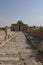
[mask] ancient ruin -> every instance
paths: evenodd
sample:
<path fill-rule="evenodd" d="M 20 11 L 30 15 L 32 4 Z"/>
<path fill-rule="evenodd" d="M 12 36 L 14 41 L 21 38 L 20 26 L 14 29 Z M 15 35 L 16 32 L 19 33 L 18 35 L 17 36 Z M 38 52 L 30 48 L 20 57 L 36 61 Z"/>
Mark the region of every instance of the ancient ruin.
<path fill-rule="evenodd" d="M 18 21 L 17 24 L 11 24 L 11 31 L 25 31 L 28 27 L 26 23 L 25 25 L 22 21 Z"/>
<path fill-rule="evenodd" d="M 42 27 L 38 27 L 32 26 L 34 27 L 29 26 L 26 24 L 24 24 L 21 20 L 19 21 L 15 24 L 11 24 L 11 26 L 9 27 L 7 26 L 3 28 L 0 28 L 0 64 L 3 65 L 3 64 L 6 65 L 37 65 L 35 64 L 39 65 L 43 65 L 43 53 L 42 55 L 38 53 L 42 53 L 43 51 L 43 28 Z M 39 55 L 38 56 L 38 54 L 39 54 Z M 37 63 L 37 61 L 38 61 L 38 62 Z"/>

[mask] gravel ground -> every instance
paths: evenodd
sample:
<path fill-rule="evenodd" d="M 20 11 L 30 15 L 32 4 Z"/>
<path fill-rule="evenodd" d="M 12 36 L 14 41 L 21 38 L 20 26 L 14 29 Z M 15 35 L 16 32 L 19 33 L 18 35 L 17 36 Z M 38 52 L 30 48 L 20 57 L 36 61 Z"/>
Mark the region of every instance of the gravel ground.
<path fill-rule="evenodd" d="M 37 55 L 37 50 L 36 49 L 32 49 L 31 45 L 30 44 L 26 39 L 23 33 L 24 32 L 16 32 L 16 37 L 15 37 L 6 44 L 5 45 L 4 47 L 0 48 L 0 65 L 43 65 L 42 62 L 41 62 L 36 59 Z M 27 45 L 27 43 L 28 43 L 28 44 Z"/>

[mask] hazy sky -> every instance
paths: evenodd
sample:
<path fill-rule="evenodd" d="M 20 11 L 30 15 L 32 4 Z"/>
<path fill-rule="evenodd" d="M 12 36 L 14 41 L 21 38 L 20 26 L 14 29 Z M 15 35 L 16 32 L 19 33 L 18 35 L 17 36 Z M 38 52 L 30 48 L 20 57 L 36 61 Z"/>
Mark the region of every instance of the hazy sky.
<path fill-rule="evenodd" d="M 12 24 L 10 23 L 15 23 L 19 20 L 21 20 L 25 23 L 29 25 L 39 25 L 37 26 L 42 25 L 43 27 L 43 0 L 0 0 L 0 26 L 4 26 Z"/>

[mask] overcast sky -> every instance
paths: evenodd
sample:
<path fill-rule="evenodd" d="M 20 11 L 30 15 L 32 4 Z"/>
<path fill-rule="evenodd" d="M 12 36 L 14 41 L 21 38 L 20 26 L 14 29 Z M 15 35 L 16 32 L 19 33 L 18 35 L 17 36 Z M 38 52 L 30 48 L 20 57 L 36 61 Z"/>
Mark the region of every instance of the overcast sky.
<path fill-rule="evenodd" d="M 38 26 L 42 25 L 43 27 L 43 0 L 0 0 L 0 27 L 3 26 L 9 25 L 13 23 L 15 23 L 19 20 L 21 20 L 25 23 L 29 25 L 34 25 Z"/>

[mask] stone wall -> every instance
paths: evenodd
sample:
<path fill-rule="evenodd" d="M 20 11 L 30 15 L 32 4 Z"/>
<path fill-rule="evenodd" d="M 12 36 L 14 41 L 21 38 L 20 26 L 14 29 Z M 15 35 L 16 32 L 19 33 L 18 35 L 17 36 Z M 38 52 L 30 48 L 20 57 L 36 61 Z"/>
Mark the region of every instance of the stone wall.
<path fill-rule="evenodd" d="M 11 27 L 11 31 L 26 31 L 28 27 L 26 24 L 12 24 Z"/>
<path fill-rule="evenodd" d="M 11 31 L 18 31 L 19 30 L 19 26 L 16 24 L 12 24 L 11 27 Z"/>
<path fill-rule="evenodd" d="M 0 29 L 0 40 L 5 40 L 12 35 L 11 29 L 8 27 L 3 28 L 5 29 Z"/>

